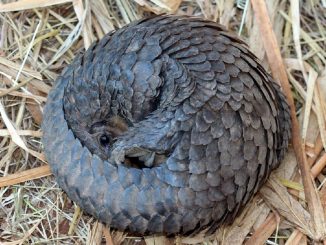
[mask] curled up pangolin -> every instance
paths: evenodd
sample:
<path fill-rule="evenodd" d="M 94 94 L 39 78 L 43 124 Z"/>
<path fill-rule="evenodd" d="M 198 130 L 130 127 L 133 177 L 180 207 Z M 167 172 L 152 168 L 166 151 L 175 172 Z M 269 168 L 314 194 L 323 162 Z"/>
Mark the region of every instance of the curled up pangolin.
<path fill-rule="evenodd" d="M 230 223 L 266 180 L 272 170 L 278 166 L 288 146 L 291 125 L 288 106 L 280 89 L 241 40 L 216 23 L 198 18 L 181 16 L 159 16 L 140 20 L 108 34 L 101 40 L 95 43 L 82 55 L 78 55 L 57 80 L 50 94 L 44 110 L 43 141 L 47 159 L 60 186 L 82 209 L 114 228 L 140 234 L 193 234 L 204 229 L 209 233 L 214 232 L 220 225 Z"/>

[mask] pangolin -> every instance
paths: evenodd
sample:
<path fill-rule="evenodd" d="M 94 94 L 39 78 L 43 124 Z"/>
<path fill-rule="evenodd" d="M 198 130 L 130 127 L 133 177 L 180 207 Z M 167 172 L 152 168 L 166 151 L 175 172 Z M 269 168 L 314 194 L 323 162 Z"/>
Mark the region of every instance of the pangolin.
<path fill-rule="evenodd" d="M 243 41 L 220 25 L 201 18 L 171 15 L 161 15 L 136 21 L 116 31 L 108 33 L 103 39 L 92 44 L 85 53 L 79 54 L 57 79 L 50 93 L 44 110 L 43 131 L 43 142 L 46 156 L 59 185 L 82 209 L 113 228 L 141 235 L 159 233 L 168 235 L 179 234 L 195 234 L 205 229 L 206 233 L 212 233 L 220 226 L 232 222 L 244 206 L 268 178 L 270 172 L 278 166 L 288 146 L 291 125 L 288 106 L 279 86 L 275 83 Z"/>

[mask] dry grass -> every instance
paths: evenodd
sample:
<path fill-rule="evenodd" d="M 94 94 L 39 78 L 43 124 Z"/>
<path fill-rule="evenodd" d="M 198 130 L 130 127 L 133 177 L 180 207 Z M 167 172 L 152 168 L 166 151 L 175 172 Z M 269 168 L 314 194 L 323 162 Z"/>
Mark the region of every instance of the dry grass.
<path fill-rule="evenodd" d="M 212 244 L 307 244 L 316 239 L 326 244 L 325 212 L 326 208 L 326 190 L 324 169 L 326 164 L 326 131 L 325 127 L 326 109 L 326 2 L 314 0 L 299 1 L 291 0 L 251 1 L 244 12 L 234 0 L 102 0 L 93 1 L 71 0 L 22 0 L 15 2 L 3 0 L 0 6 L 0 174 L 0 244 L 145 244 L 201 243 Z M 102 37 L 108 32 L 151 13 L 174 13 L 201 16 L 221 23 L 237 33 L 241 28 L 241 35 L 249 44 L 254 53 L 263 60 L 263 64 L 280 81 L 289 101 L 293 100 L 293 121 L 299 120 L 297 126 L 293 128 L 294 137 L 293 142 L 294 150 L 290 150 L 282 164 L 259 193 L 250 203 L 232 226 L 221 228 L 213 237 L 178 237 L 171 239 L 160 237 L 135 238 L 121 232 L 111 231 L 93 218 L 84 214 L 59 188 L 49 170 L 42 152 L 40 124 L 42 120 L 42 108 L 54 80 L 79 51 L 89 46 L 93 41 Z M 247 1 L 238 1 L 240 6 L 245 7 Z"/>

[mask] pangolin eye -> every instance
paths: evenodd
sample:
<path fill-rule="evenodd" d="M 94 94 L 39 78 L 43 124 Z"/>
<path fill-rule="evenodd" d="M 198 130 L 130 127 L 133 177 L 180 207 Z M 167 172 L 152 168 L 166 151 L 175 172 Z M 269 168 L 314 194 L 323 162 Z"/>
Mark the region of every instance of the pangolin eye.
<path fill-rule="evenodd" d="M 110 142 L 110 137 L 106 134 L 104 134 L 100 136 L 99 140 L 100 144 L 104 147 L 108 145 Z"/>

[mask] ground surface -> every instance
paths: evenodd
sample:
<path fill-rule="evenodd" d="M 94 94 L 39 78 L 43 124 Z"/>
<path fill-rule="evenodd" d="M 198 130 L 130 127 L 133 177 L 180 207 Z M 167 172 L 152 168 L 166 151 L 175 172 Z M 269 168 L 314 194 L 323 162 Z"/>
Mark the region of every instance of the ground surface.
<path fill-rule="evenodd" d="M 271 30 L 265 27 L 261 28 L 268 19 L 258 8 L 261 1 L 253 1 L 244 12 L 245 1 L 222 0 L 218 1 L 200 0 L 102 0 L 93 1 L 71 0 L 21 0 L 14 3 L 10 1 L 1 1 L 0 10 L 0 193 L 0 243 L 9 244 L 115 244 L 121 243 L 126 244 L 158 244 L 173 243 L 240 244 L 246 242 L 250 244 L 309 244 L 314 239 L 323 239 L 325 235 L 325 223 L 324 219 L 326 198 L 325 176 L 323 170 L 326 163 L 326 154 L 323 147 L 326 143 L 325 121 L 326 109 L 326 16 L 326 0 L 297 1 L 272 0 L 266 2 L 269 15 L 278 45 L 270 46 L 265 43 L 271 40 Z M 66 65 L 70 63 L 75 55 L 108 32 L 152 13 L 175 13 L 199 16 L 216 21 L 239 33 L 243 39 L 247 41 L 252 51 L 262 60 L 265 67 L 272 70 L 274 77 L 282 78 L 278 73 L 282 68 L 279 61 L 267 58 L 280 51 L 292 89 L 290 95 L 294 98 L 296 113 L 307 159 L 308 172 L 302 172 L 304 177 L 312 175 L 315 179 L 316 187 L 302 184 L 301 177 L 293 149 L 290 150 L 280 168 L 276 171 L 262 190 L 252 201 L 232 226 L 220 229 L 212 238 L 203 236 L 167 239 L 162 237 L 140 238 L 131 237 L 121 232 L 112 231 L 107 227 L 81 212 L 60 189 L 51 175 L 42 152 L 40 124 L 42 119 L 42 109 L 52 83 Z M 304 187 L 307 192 L 316 194 L 305 198 Z"/>

